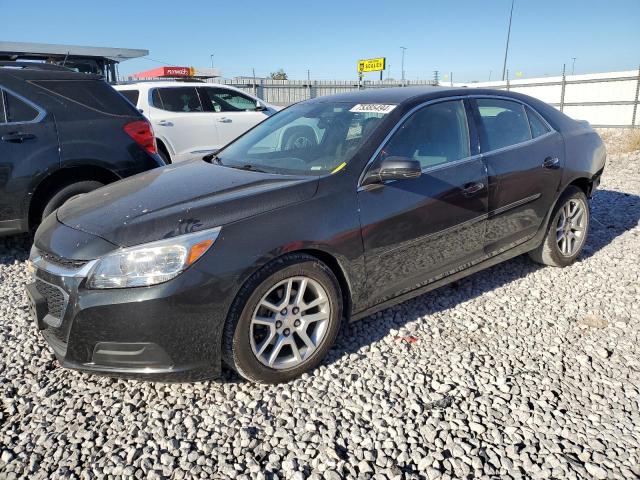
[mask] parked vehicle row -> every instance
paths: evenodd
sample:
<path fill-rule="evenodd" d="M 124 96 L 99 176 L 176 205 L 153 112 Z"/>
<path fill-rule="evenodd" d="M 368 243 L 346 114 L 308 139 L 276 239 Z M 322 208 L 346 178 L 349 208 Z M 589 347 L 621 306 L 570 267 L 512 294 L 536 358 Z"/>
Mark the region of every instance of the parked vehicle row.
<path fill-rule="evenodd" d="M 152 123 L 156 135 L 159 153 L 167 164 L 195 158 L 200 158 L 205 154 L 219 149 L 277 111 L 276 107 L 233 87 L 195 82 L 184 82 L 166 81 L 164 82 L 143 82 L 114 86 L 117 90 L 130 100 Z"/>
<path fill-rule="evenodd" d="M 157 153 L 152 127 L 143 115 L 97 75 L 76 73 L 64 67 L 30 62 L 0 62 L 0 235 L 24 232 L 35 229 L 41 220 L 70 198 L 131 175 L 164 165 Z"/>
<path fill-rule="evenodd" d="M 224 363 L 252 382 L 283 382 L 317 366 L 330 348 L 343 320 L 351 321 L 528 251 L 537 262 L 562 267 L 574 262 L 584 246 L 589 226 L 589 198 L 597 187 L 605 164 L 605 151 L 599 136 L 587 125 L 575 121 L 542 102 L 517 93 L 479 89 L 391 88 L 356 92 L 304 101 L 272 116 L 220 150 L 205 157 L 145 172 L 69 201 L 40 224 L 31 254 L 33 281 L 27 288 L 38 327 L 63 366 L 88 371 L 158 380 L 193 380 L 218 376 Z"/>

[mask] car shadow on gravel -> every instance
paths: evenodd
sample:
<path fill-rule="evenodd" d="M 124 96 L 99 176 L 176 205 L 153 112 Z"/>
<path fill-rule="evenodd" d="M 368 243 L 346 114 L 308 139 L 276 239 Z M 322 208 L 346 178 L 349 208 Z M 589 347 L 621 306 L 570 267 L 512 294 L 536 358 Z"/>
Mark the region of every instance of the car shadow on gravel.
<path fill-rule="evenodd" d="M 398 313 L 399 306 L 389 308 L 365 318 L 360 321 L 344 325 L 333 347 L 323 363 L 329 364 L 357 351 L 362 347 L 379 341 L 388 335 L 391 329 L 400 329 L 405 325 L 422 317 L 432 315 L 475 298 L 525 276 L 542 268 L 550 268 L 535 263 L 525 254 L 414 298 L 400 304 L 403 312 L 408 312 L 412 314 L 403 316 Z M 612 242 L 615 238 L 637 226 L 640 219 L 640 196 L 613 190 L 598 190 L 591 202 L 591 223 L 587 244 L 577 261 L 584 261 Z M 481 282 L 475 280 L 482 277 Z"/>

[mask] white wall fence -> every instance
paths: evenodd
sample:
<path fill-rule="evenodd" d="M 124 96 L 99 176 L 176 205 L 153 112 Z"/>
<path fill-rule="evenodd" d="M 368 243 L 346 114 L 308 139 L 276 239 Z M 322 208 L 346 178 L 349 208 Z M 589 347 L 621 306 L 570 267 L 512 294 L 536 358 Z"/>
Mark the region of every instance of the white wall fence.
<path fill-rule="evenodd" d="M 270 103 L 277 105 L 288 105 L 312 98 L 358 90 L 359 86 L 357 80 L 276 80 L 244 77 L 240 79 L 210 79 L 212 83 L 226 84 L 234 86 L 242 90 L 255 95 Z M 403 86 L 401 81 L 388 80 L 380 81 L 364 81 L 361 88 L 379 88 Z M 406 80 L 404 86 L 425 86 L 434 85 L 434 81 L 426 80 L 416 80 L 412 81 Z"/>
<path fill-rule="evenodd" d="M 453 86 L 461 86 L 507 90 L 526 94 L 551 104 L 572 118 L 589 121 L 595 127 L 640 127 L 639 95 L 640 91 L 640 68 L 637 70 L 578 75 L 547 77 L 494 82 L 466 83 L 454 83 Z"/>
<path fill-rule="evenodd" d="M 640 127 L 639 95 L 640 91 L 640 68 L 636 70 L 578 75 L 532 78 L 493 82 L 467 83 L 453 83 L 454 86 L 501 89 L 518 92 L 529 95 L 549 103 L 573 118 L 588 121 L 595 127 Z M 232 85 L 257 96 L 270 103 L 281 105 L 287 105 L 311 98 L 356 90 L 359 88 L 357 81 L 321 80 L 284 80 L 254 79 L 245 77 L 241 79 L 215 79 L 210 81 Z M 385 80 L 381 81 L 365 81 L 362 89 L 403 86 L 400 81 Z M 404 86 L 433 85 L 431 80 L 414 81 L 406 80 Z M 444 81 L 443 86 L 451 85 Z"/>

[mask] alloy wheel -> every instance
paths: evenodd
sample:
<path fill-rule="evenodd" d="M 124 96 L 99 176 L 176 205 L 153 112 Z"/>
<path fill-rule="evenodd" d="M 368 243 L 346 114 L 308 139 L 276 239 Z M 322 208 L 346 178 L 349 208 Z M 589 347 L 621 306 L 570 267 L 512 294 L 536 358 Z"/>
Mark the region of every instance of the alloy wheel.
<path fill-rule="evenodd" d="M 295 368 L 308 359 L 321 344 L 328 329 L 331 313 L 331 307 L 327 293 L 320 283 L 306 276 L 297 276 L 285 279 L 276 284 L 262 297 L 253 313 L 250 326 L 250 340 L 253 353 L 262 364 L 273 369 L 284 369 Z"/>
<path fill-rule="evenodd" d="M 556 237 L 558 248 L 561 254 L 566 257 L 570 257 L 580 250 L 586 235 L 586 206 L 580 199 L 570 198 L 564 205 L 559 213 L 556 229 Z"/>

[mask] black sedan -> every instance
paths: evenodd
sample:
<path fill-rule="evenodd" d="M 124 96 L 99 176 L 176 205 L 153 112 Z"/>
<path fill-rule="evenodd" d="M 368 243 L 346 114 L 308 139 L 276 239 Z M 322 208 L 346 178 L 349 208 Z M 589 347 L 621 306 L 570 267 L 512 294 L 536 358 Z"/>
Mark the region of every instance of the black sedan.
<path fill-rule="evenodd" d="M 541 101 L 516 93 L 478 89 L 402 88 L 363 91 L 315 99 L 294 105 L 263 122 L 213 156 L 146 172 L 72 200 L 45 219 L 37 232 L 31 258 L 33 281 L 28 288 L 37 325 L 64 367 L 154 380 L 194 380 L 217 376 L 223 362 L 252 382 L 283 382 L 317 366 L 332 345 L 342 321 L 352 321 L 527 251 L 536 262 L 562 267 L 573 263 L 584 246 L 589 226 L 589 199 L 598 185 L 605 162 L 605 150 L 599 137 L 586 123 L 574 121 Z"/>

